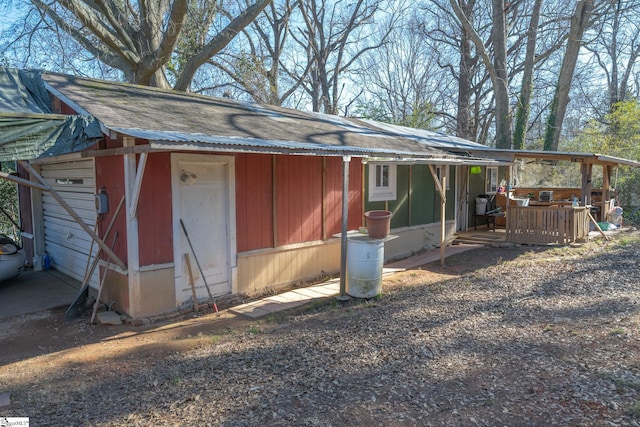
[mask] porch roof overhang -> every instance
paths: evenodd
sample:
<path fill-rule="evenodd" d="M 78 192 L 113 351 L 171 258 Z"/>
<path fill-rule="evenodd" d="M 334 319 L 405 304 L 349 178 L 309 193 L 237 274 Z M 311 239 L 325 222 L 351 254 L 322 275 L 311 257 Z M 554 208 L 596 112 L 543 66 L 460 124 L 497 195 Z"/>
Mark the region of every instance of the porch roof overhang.
<path fill-rule="evenodd" d="M 604 164 L 607 165 L 620 165 L 634 167 L 640 167 L 640 162 L 622 158 L 595 153 L 567 152 L 554 152 L 534 150 L 517 150 L 495 149 L 495 153 L 499 156 L 508 155 L 514 160 L 521 158 L 525 158 L 545 160 L 567 161 L 579 163 Z"/>
<path fill-rule="evenodd" d="M 492 166 L 499 166 L 503 163 L 496 160 L 485 158 L 468 157 L 459 155 L 456 155 L 455 158 L 439 158 L 435 157 L 431 158 L 414 157 L 410 158 L 392 157 L 387 158 L 381 157 L 371 157 L 363 159 L 363 163 L 374 164 L 393 164 L 404 165 L 425 164 L 442 165 L 440 164 L 461 165 Z"/>
<path fill-rule="evenodd" d="M 133 138 L 145 139 L 149 141 L 148 147 L 138 146 L 140 151 L 184 151 L 207 152 L 223 152 L 320 156 L 355 157 L 366 158 L 365 162 L 383 159 L 387 162 L 405 162 L 441 164 L 462 164 L 470 160 L 467 157 L 436 149 L 419 147 L 415 150 L 393 148 L 367 147 L 347 145 L 339 145 L 280 140 L 271 140 L 256 138 L 236 137 L 167 131 L 155 131 L 144 129 L 131 129 L 114 127 L 109 130 Z M 100 155 L 99 151 L 91 151 L 95 155 Z M 484 159 L 477 159 L 482 162 L 491 162 Z"/>

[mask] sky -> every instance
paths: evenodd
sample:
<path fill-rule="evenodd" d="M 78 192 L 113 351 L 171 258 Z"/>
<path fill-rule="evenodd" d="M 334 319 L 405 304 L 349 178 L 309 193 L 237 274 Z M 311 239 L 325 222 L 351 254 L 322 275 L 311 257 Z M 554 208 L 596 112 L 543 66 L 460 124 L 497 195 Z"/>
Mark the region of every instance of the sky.
<path fill-rule="evenodd" d="M 8 28 L 12 24 L 13 24 L 18 17 L 19 16 L 17 10 L 14 8 L 10 8 L 0 7 L 0 32 L 1 32 Z"/>

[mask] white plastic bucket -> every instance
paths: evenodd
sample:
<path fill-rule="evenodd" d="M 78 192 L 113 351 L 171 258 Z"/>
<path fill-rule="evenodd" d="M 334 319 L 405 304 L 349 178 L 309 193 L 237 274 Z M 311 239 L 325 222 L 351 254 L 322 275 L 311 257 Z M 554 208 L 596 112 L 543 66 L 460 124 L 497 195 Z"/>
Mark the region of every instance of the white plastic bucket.
<path fill-rule="evenodd" d="M 476 205 L 476 214 L 479 215 L 484 215 L 486 212 L 488 201 L 488 199 L 484 198 L 477 198 L 475 199 Z"/>

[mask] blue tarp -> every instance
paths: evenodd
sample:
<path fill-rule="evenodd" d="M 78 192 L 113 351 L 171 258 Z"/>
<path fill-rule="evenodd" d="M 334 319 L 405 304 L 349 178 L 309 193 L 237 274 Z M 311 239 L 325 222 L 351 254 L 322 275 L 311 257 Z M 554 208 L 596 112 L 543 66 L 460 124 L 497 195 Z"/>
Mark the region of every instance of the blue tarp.
<path fill-rule="evenodd" d="M 68 115 L 55 114 L 51 107 L 51 100 L 38 71 L 19 70 L 0 67 L 0 161 L 25 160 L 80 151 L 93 145 L 102 135 L 99 123 L 92 116 Z"/>

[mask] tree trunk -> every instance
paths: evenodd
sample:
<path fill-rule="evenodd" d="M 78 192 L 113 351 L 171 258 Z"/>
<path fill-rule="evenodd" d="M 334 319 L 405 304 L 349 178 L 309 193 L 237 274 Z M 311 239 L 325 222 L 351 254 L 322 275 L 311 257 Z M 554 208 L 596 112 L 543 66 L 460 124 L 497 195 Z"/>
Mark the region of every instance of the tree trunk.
<path fill-rule="evenodd" d="M 473 43 L 466 29 L 462 26 L 461 31 L 460 54 L 460 68 L 458 82 L 458 95 L 456 125 L 456 135 L 459 137 L 472 140 L 476 140 L 472 100 L 473 90 L 473 86 L 472 82 L 473 76 L 473 69 L 477 61 L 473 56 L 472 51 Z M 473 11 L 475 0 L 472 0 L 460 5 L 462 9 L 471 23 L 473 20 Z"/>
<path fill-rule="evenodd" d="M 578 0 L 575 12 L 571 19 L 571 25 L 566 49 L 549 115 L 545 134 L 544 151 L 557 151 L 563 122 L 566 112 L 569 99 L 569 93 L 576 66 L 578 56 L 582 43 L 582 36 L 589 23 L 589 18 L 594 5 L 594 0 Z"/>
<path fill-rule="evenodd" d="M 527 35 L 527 45 L 523 76 L 521 93 L 517 107 L 514 133 L 513 140 L 513 149 L 523 149 L 524 145 L 529 117 L 531 97 L 533 90 L 533 75 L 535 62 L 535 58 L 537 35 L 542 0 L 536 0 L 532 12 Z"/>
<path fill-rule="evenodd" d="M 493 20 L 492 36 L 491 36 L 494 49 L 493 63 L 495 71 L 494 85 L 495 107 L 496 148 L 503 149 L 510 149 L 512 142 L 511 115 L 509 96 L 509 79 L 507 67 L 507 46 L 506 23 L 505 17 L 506 13 L 505 4 L 504 0 L 492 0 Z"/>
<path fill-rule="evenodd" d="M 511 118 L 511 113 L 509 99 L 509 87 L 507 65 L 507 50 L 506 21 L 505 17 L 506 11 L 504 0 L 492 0 L 492 6 L 493 22 L 490 40 L 493 47 L 493 59 L 489 54 L 483 41 L 473 26 L 467 15 L 456 0 L 448 0 L 463 29 L 468 32 L 475 45 L 476 50 L 481 58 L 491 78 L 495 101 L 495 115 L 494 119 L 496 148 L 511 148 L 512 139 Z"/>

